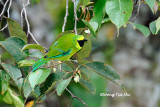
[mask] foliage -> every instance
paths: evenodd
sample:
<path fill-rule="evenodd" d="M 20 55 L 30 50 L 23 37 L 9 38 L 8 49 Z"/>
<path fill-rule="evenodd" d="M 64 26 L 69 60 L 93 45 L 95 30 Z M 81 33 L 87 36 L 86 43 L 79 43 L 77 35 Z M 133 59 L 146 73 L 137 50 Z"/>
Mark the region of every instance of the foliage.
<path fill-rule="evenodd" d="M 0 41 L 0 46 L 4 48 L 12 57 L 13 59 L 12 63 L 8 63 L 0 62 L 0 83 L 1 99 L 8 104 L 12 104 L 18 107 L 24 106 L 26 102 L 27 97 L 32 96 L 36 98 L 35 103 L 45 100 L 45 96 L 47 96 L 48 92 L 54 89 L 57 91 L 57 95 L 62 95 L 67 86 L 72 85 L 73 78 L 77 75 L 80 79 L 78 83 L 92 94 L 96 93 L 95 87 L 92 81 L 90 80 L 88 71 L 94 72 L 103 77 L 113 82 L 118 85 L 119 84 L 115 81 L 121 78 L 118 74 L 111 66 L 101 62 L 88 61 L 86 59 L 90 54 L 92 46 L 90 37 L 91 37 L 88 33 L 84 33 L 84 30 L 87 30 L 86 27 L 78 29 L 78 34 L 82 32 L 82 34 L 88 41 L 84 46 L 82 50 L 79 51 L 76 55 L 72 57 L 73 60 L 77 60 L 77 62 L 72 61 L 66 62 L 60 62 L 58 61 L 50 62 L 43 66 L 39 69 L 34 72 L 31 72 L 32 70 L 31 66 L 36 62 L 34 59 L 28 61 L 28 58 L 41 58 L 45 53 L 45 48 L 40 45 L 36 44 L 28 44 L 27 37 L 26 33 L 24 32 L 22 27 L 15 21 L 9 18 L 6 18 L 8 23 L 8 30 L 10 36 L 3 41 Z M 102 23 L 107 23 L 112 22 L 117 28 L 117 32 L 123 26 L 130 24 L 132 25 L 134 29 L 137 29 L 146 37 L 150 36 L 150 32 L 155 35 L 159 33 L 160 27 L 160 17 L 156 20 L 150 23 L 149 28 L 145 26 L 140 24 L 136 24 L 132 21 L 129 20 L 132 14 L 133 6 L 133 0 L 98 0 L 93 3 L 88 0 L 77 0 L 76 5 L 76 10 L 82 9 L 81 14 L 84 14 L 84 18 L 80 18 L 85 26 L 87 26 L 93 36 L 96 37 L 96 34 L 100 28 Z M 153 8 L 155 4 L 156 0 L 146 0 L 146 2 L 149 6 L 154 14 L 158 11 Z M 89 16 L 91 15 L 90 11 L 85 12 L 90 6 L 94 6 L 92 12 L 94 13 L 91 18 Z M 67 30 L 69 31 L 63 32 L 60 36 L 73 31 Z M 29 52 L 30 49 L 36 49 L 36 52 Z M 35 3 L 39 2 L 39 0 L 34 0 Z M 63 69 L 59 69 L 60 64 Z"/>

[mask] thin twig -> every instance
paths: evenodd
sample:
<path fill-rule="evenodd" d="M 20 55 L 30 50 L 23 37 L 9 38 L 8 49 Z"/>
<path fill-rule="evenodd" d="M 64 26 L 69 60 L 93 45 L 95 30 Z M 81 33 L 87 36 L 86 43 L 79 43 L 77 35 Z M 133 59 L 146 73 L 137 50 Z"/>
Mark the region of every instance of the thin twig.
<path fill-rule="evenodd" d="M 141 3 L 140 4 L 141 0 L 138 0 L 138 5 L 137 12 L 132 22 L 134 22 L 139 14 Z"/>
<path fill-rule="evenodd" d="M 76 0 L 72 0 L 74 4 L 74 14 L 75 22 L 74 29 L 76 36 L 77 34 L 77 19 L 78 21 L 77 15 L 76 4 Z"/>
<path fill-rule="evenodd" d="M 10 16 L 10 10 L 12 2 L 12 0 L 10 0 L 9 6 L 7 10 L 8 19 Z"/>
<path fill-rule="evenodd" d="M 21 14 L 21 26 L 23 29 L 23 15 L 24 9 L 22 7 Z"/>
<path fill-rule="evenodd" d="M 0 17 L 3 15 L 8 2 L 10 1 L 8 0 L 7 0 L 4 5 L 2 11 L 0 15 Z"/>
<path fill-rule="evenodd" d="M 24 14 L 25 20 L 27 24 L 27 29 L 28 29 L 27 33 L 27 37 L 29 34 L 36 43 L 37 44 L 39 44 L 33 35 L 30 30 L 30 25 L 27 17 L 26 6 L 28 6 L 30 3 L 30 1 L 28 0 L 28 2 L 25 6 L 24 1 L 25 0 L 22 0 L 22 3 L 23 7 L 21 11 L 21 21 L 23 18 L 22 14 L 23 16 L 23 12 Z M 22 25 L 22 20 L 21 23 Z"/>
<path fill-rule="evenodd" d="M 63 63 L 65 63 L 63 62 L 65 61 L 61 62 L 57 64 L 48 66 L 49 67 L 45 66 L 47 68 L 57 67 L 55 66 L 60 65 Z"/>
<path fill-rule="evenodd" d="M 64 19 L 64 23 L 62 28 L 62 32 L 66 31 L 65 30 L 65 27 L 67 22 L 68 12 L 68 0 L 66 0 L 66 13 Z"/>
<path fill-rule="evenodd" d="M 7 11 L 7 15 L 9 19 L 10 16 L 10 9 L 12 4 L 12 0 L 10 0 L 10 1 Z M 8 24 L 7 22 L 6 25 L 1 29 L 0 30 L 1 31 L 2 31 L 7 28 Z"/>
<path fill-rule="evenodd" d="M 72 100 L 75 98 L 82 102 L 82 104 L 86 106 L 87 107 L 89 106 L 80 98 L 74 95 L 70 90 L 66 88 L 66 91 L 68 91 L 72 97 Z M 70 105 L 71 107 L 72 102 Z"/>

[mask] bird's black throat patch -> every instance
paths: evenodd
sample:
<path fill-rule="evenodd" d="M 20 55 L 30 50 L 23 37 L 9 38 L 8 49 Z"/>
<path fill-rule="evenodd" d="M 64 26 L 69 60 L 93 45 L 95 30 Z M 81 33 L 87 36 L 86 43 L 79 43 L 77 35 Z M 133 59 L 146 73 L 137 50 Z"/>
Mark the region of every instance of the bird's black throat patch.
<path fill-rule="evenodd" d="M 85 41 L 89 41 L 85 39 L 83 40 L 78 40 L 78 42 L 81 48 L 82 46 L 83 48 Z"/>

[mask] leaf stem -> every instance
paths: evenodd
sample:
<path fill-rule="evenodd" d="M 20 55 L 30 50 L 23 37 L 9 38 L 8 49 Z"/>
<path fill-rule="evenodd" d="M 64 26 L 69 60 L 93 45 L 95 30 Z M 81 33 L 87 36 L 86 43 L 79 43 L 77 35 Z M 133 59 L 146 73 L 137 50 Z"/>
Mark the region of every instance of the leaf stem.
<path fill-rule="evenodd" d="M 67 22 L 68 10 L 68 0 L 66 0 L 66 13 L 64 19 L 64 23 L 62 28 L 62 32 L 66 31 L 65 30 L 65 27 Z"/>
<path fill-rule="evenodd" d="M 72 96 L 72 100 L 73 102 L 74 97 L 75 98 L 81 102 L 81 103 L 87 107 L 89 106 L 80 98 L 76 96 L 67 88 L 66 87 L 66 91 L 68 91 L 68 93 Z M 71 105 L 72 103 L 71 101 L 70 107 L 71 107 Z"/>
<path fill-rule="evenodd" d="M 77 34 L 77 19 L 78 21 L 77 15 L 76 4 L 76 0 L 72 0 L 72 1 L 74 4 L 74 14 L 75 22 L 74 29 L 76 36 Z"/>

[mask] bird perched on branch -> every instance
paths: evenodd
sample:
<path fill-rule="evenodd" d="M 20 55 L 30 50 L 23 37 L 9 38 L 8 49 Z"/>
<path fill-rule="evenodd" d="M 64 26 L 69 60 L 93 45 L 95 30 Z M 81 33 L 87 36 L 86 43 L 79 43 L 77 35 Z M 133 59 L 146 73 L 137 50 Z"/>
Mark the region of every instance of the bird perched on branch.
<path fill-rule="evenodd" d="M 83 35 L 78 35 L 71 33 L 72 34 L 68 34 L 61 37 L 56 41 L 53 44 L 46 53 L 46 55 L 40 59 L 34 64 L 32 68 L 34 69 L 32 70 L 33 72 L 37 70 L 40 66 L 46 63 L 51 60 L 55 60 L 56 59 L 61 60 L 63 61 L 68 60 L 77 52 L 82 48 L 86 40 Z"/>

